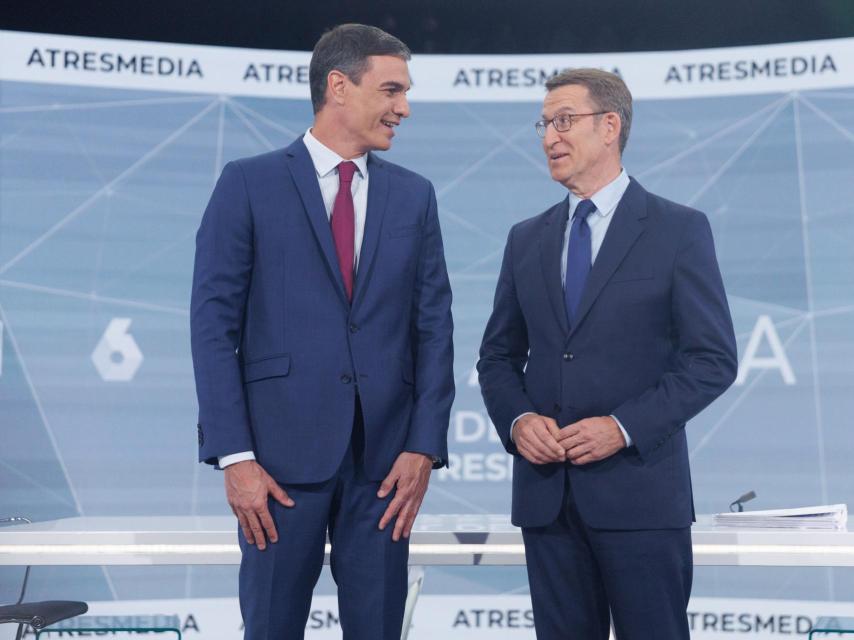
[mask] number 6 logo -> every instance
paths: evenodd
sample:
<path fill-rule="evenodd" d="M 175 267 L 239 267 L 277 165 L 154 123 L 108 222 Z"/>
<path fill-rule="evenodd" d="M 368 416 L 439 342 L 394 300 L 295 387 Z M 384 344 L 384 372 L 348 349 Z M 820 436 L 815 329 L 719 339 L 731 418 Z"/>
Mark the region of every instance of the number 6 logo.
<path fill-rule="evenodd" d="M 113 318 L 92 353 L 91 358 L 102 379 L 106 381 L 129 381 L 133 379 L 143 360 L 143 355 L 133 337 L 128 331 L 132 321 L 130 318 Z"/>

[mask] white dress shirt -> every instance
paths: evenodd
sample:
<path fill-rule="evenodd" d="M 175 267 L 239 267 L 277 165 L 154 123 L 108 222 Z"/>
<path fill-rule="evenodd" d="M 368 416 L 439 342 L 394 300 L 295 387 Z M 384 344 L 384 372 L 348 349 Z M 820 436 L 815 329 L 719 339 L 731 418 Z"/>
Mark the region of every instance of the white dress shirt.
<path fill-rule="evenodd" d="M 590 197 L 596 207 L 595 211 L 587 217 L 587 221 L 591 236 L 591 267 L 594 263 L 604 240 L 607 230 L 613 218 L 613 214 L 630 183 L 627 173 L 623 168 L 620 174 L 612 181 Z M 581 198 L 570 191 L 569 196 L 569 219 L 566 226 L 561 257 L 561 282 L 565 288 L 566 270 L 566 261 L 570 235 L 572 228 L 571 222 Z M 620 421 L 612 415 L 614 419 L 624 436 L 627 446 L 631 446 L 632 440 Z M 526 412 L 516 417 L 511 425 L 510 437 L 513 441 L 513 429 L 518 419 L 532 412 Z"/>
<path fill-rule="evenodd" d="M 330 220 L 335 199 L 339 189 L 338 165 L 346 160 L 314 138 L 310 129 L 304 135 L 303 142 L 307 148 L 314 165 L 327 215 Z M 351 186 L 355 216 L 354 253 L 354 270 L 357 269 L 361 246 L 364 234 L 367 206 L 368 184 L 369 178 L 367 170 L 367 154 L 351 159 L 357 168 Z"/>
<path fill-rule="evenodd" d="M 346 160 L 324 145 L 313 136 L 309 127 L 304 136 L 303 140 L 314 166 L 328 219 L 331 219 L 332 211 L 339 188 L 338 165 Z M 351 160 L 357 167 L 351 186 L 355 217 L 354 250 L 354 271 L 357 269 L 364 232 L 366 216 L 368 188 L 367 153 Z M 217 466 L 224 468 L 229 465 L 246 460 L 254 460 L 255 456 L 253 451 L 246 451 L 219 457 Z"/>

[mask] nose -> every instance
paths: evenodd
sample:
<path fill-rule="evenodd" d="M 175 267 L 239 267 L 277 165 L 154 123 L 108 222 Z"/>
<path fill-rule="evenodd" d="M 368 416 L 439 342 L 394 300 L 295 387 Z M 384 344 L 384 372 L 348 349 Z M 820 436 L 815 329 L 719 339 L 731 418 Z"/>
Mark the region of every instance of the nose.
<path fill-rule="evenodd" d="M 552 122 L 548 121 L 546 125 L 545 135 L 542 140 L 544 148 L 547 150 L 557 142 L 560 140 L 560 134 L 554 126 Z"/>
<path fill-rule="evenodd" d="M 410 107 L 407 99 L 405 94 L 401 94 L 399 100 L 395 103 L 394 112 L 397 115 L 402 118 L 407 118 L 410 114 Z"/>

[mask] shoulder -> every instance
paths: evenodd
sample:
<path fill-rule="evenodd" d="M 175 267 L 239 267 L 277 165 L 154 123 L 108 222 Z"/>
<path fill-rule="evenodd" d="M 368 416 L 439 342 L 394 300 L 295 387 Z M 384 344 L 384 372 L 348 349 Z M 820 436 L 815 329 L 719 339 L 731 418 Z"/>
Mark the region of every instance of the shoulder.
<path fill-rule="evenodd" d="M 515 224 L 511 227 L 509 236 L 511 240 L 519 240 L 524 241 L 539 234 L 544 228 L 553 224 L 560 226 L 560 209 L 566 207 L 566 201 L 562 200 L 537 215 L 527 218 Z M 560 230 L 558 227 L 557 234 Z"/>
<path fill-rule="evenodd" d="M 654 194 L 648 193 L 647 203 L 651 212 L 673 222 L 695 222 L 706 217 L 704 213 L 692 207 L 675 202 Z"/>
<path fill-rule="evenodd" d="M 264 192 L 274 185 L 280 184 L 287 171 L 287 154 L 285 149 L 280 149 L 258 155 L 233 159 L 224 164 L 219 182 L 238 186 L 248 194 Z"/>
<path fill-rule="evenodd" d="M 678 237 L 692 229 L 703 229 L 709 227 L 708 219 L 705 213 L 693 207 L 678 203 L 643 189 L 637 182 L 633 181 L 633 186 L 641 191 L 646 208 L 646 212 L 652 222 L 665 226 Z"/>
<path fill-rule="evenodd" d="M 692 245 L 698 241 L 702 243 L 710 242 L 712 237 L 712 228 L 707 215 L 698 209 L 673 201 L 645 190 L 636 183 L 633 183 L 643 191 L 646 213 L 651 224 L 656 225 L 662 237 L 666 237 L 677 247 L 685 248 Z"/>
<path fill-rule="evenodd" d="M 236 168 L 245 174 L 250 174 L 258 172 L 264 172 L 281 168 L 286 161 L 287 153 L 286 149 L 277 149 L 262 154 L 235 159 L 229 162 L 226 167 Z"/>

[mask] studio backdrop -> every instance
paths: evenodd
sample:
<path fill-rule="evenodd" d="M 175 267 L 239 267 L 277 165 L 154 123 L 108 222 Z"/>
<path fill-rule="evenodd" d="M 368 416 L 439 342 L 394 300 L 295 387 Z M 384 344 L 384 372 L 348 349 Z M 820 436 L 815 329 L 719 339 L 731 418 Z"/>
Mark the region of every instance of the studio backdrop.
<path fill-rule="evenodd" d="M 687 426 L 697 513 L 717 513 L 746 490 L 756 490 L 755 509 L 854 501 L 854 46 L 854 38 L 745 48 L 626 54 L 499 56 L 415 56 L 410 64 L 412 116 L 399 127 L 389 158 L 430 178 L 436 189 L 454 300 L 457 396 L 449 429 L 450 466 L 435 474 L 422 511 L 429 513 L 509 513 L 511 466 L 483 407 L 474 369 L 508 231 L 513 223 L 542 211 L 567 194 L 551 180 L 533 124 L 539 117 L 546 79 L 563 68 L 593 66 L 620 73 L 633 93 L 635 116 L 623 166 L 647 189 L 706 212 L 711 222 L 738 338 L 740 369 L 735 386 Z M 0 515 L 27 515 L 35 521 L 81 515 L 207 515 L 228 513 L 220 473 L 196 463 L 196 404 L 189 346 L 189 300 L 196 228 L 215 182 L 225 162 L 286 146 L 313 121 L 308 88 L 309 53 L 223 48 L 0 32 Z M 175 567 L 45 568 L 34 570 L 32 598 L 80 597 L 104 615 L 176 616 L 189 637 L 234 637 L 238 625 L 235 567 Z M 854 598 L 854 571 L 818 569 L 700 569 L 696 571 L 692 621 L 695 637 L 733 636 L 702 621 L 732 613 L 750 637 L 790 635 L 819 614 L 843 611 Z M 518 637 L 533 637 L 524 568 L 430 568 L 412 637 Z M 310 624 L 311 637 L 334 637 L 334 585 L 324 573 Z M 14 601 L 22 572 L 0 569 L 0 602 Z"/>

